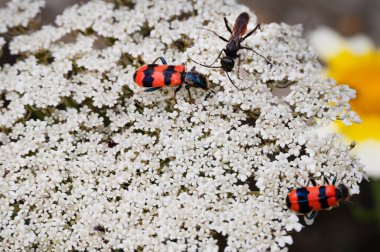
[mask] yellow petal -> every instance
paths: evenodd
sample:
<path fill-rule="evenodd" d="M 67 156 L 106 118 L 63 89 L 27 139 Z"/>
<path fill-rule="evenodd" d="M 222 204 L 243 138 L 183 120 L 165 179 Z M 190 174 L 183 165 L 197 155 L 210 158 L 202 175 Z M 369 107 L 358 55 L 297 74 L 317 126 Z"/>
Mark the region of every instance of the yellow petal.
<path fill-rule="evenodd" d="M 357 93 L 357 99 L 352 100 L 351 104 L 354 110 L 362 117 L 371 115 L 380 117 L 380 51 L 373 51 L 360 55 L 353 54 L 352 52 L 347 51 L 343 51 L 336 56 L 330 59 L 327 64 L 329 71 L 329 75 L 337 81 L 337 83 L 343 84 L 347 84 L 352 88 L 356 89 Z"/>
<path fill-rule="evenodd" d="M 349 126 L 345 126 L 342 122 L 337 123 L 338 127 L 338 132 L 342 134 L 351 140 L 359 142 L 359 141 L 363 141 L 371 139 L 380 141 L 380 117 L 376 116 L 361 116 L 362 122 L 363 123 L 359 124 L 354 124 Z"/>

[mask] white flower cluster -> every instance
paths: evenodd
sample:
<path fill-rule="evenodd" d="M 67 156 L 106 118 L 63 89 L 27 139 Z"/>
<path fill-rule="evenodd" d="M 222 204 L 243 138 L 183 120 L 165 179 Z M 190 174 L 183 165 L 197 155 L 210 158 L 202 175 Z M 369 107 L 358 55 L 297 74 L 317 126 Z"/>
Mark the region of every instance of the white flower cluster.
<path fill-rule="evenodd" d="M 340 143 L 337 136 L 319 137 L 315 131 L 326 121 L 340 119 L 350 122 L 359 120 L 347 102 L 355 95 L 351 89 L 320 77 L 320 66 L 301 34 L 301 27 L 275 24 L 267 25 L 244 42 L 271 60 L 272 64 L 268 64 L 256 54 L 242 50 L 241 80 L 235 72 L 230 74 L 241 90 L 235 90 L 222 71 L 197 66 L 198 70 L 206 75 L 216 94 L 205 100 L 207 94 L 202 90 L 191 90 L 195 103 L 189 103 L 186 90 L 180 91 L 174 104 L 171 89 L 150 93 L 141 93 L 133 81 L 133 74 L 141 65 L 150 63 L 159 56 L 165 56 L 169 64 L 187 63 L 188 67 L 192 66 L 186 55 L 203 62 L 211 62 L 226 44 L 211 33 L 195 28 L 205 26 L 227 37 L 223 16 L 231 22 L 243 11 L 250 12 L 249 30 L 255 26 L 255 16 L 247 8 L 232 1 L 145 0 L 141 1 L 94 1 L 67 9 L 52 26 L 44 26 L 40 31 L 14 38 L 10 43 L 11 53 L 25 55 L 14 64 L 0 68 L 0 226 L 1 250 L 82 251 L 111 250 L 142 251 L 217 251 L 219 247 L 229 251 L 243 250 L 264 251 L 287 250 L 286 245 L 293 243 L 289 232 L 303 228 L 296 215 L 287 209 L 285 199 L 289 191 L 304 184 L 311 176 L 322 182 L 322 176 L 343 178 L 352 195 L 359 192 L 358 184 L 362 178 L 362 165 L 349 153 L 351 148 Z M 290 93 L 283 96 L 274 95 L 271 90 L 283 85 L 290 85 Z"/>
<path fill-rule="evenodd" d="M 19 26 L 27 27 L 29 22 L 33 18 L 39 13 L 41 8 L 43 8 L 45 4 L 45 0 L 11 0 L 7 2 L 7 3 L 5 8 L 0 8 L 0 34 L 5 33 L 11 28 Z"/>

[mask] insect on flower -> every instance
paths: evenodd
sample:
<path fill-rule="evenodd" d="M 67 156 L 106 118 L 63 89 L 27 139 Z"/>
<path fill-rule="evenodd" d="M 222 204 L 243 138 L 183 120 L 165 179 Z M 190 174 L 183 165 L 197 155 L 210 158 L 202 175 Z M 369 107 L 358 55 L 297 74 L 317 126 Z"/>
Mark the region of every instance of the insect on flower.
<path fill-rule="evenodd" d="M 333 180 L 331 185 L 325 176 L 324 178 L 326 185 L 318 186 L 313 178 L 310 178 L 306 186 L 307 187 L 302 187 L 292 190 L 288 195 L 286 199 L 287 206 L 292 210 L 298 213 L 305 215 L 305 222 L 307 223 L 311 221 L 315 217 L 318 210 L 325 209 L 330 209 L 339 206 L 339 201 L 347 201 L 349 197 L 349 193 L 348 189 L 345 185 L 341 183 L 337 186 L 335 186 L 336 180 L 336 176 Z M 313 186 L 308 186 L 311 181 Z"/>
<path fill-rule="evenodd" d="M 174 92 L 174 100 L 177 92 L 181 89 L 184 83 L 189 95 L 190 102 L 192 102 L 190 87 L 200 88 L 211 92 L 216 93 L 211 89 L 209 88 L 207 80 L 205 76 L 195 70 L 194 66 L 190 71 L 186 71 L 186 67 L 183 65 L 167 65 L 166 61 L 163 57 L 159 57 L 151 64 L 145 65 L 138 69 L 134 74 L 133 78 L 135 82 L 138 86 L 145 87 L 144 92 L 149 92 L 156 91 L 164 87 L 164 86 L 177 87 Z M 154 63 L 159 59 L 160 59 L 163 65 L 158 65 Z"/>
<path fill-rule="evenodd" d="M 255 28 L 246 35 L 247 27 L 249 20 L 249 16 L 247 12 L 242 12 L 237 18 L 232 29 L 229 26 L 226 17 L 224 17 L 224 21 L 227 29 L 231 34 L 230 38 L 227 39 L 217 34 L 216 32 L 203 27 L 199 28 L 207 30 L 211 32 L 227 43 L 226 48 L 221 50 L 218 56 L 213 63 L 209 65 L 201 64 L 190 58 L 195 63 L 205 67 L 212 68 L 220 68 L 224 70 L 231 83 L 237 88 L 228 73 L 232 71 L 235 65 L 235 59 L 239 59 L 238 66 L 238 76 L 239 78 L 241 58 L 238 52 L 240 49 L 244 49 L 252 51 L 256 54 L 265 59 L 267 63 L 271 64 L 267 58 L 257 52 L 253 49 L 249 47 L 243 46 L 241 44 L 244 40 L 253 34 L 258 29 L 260 29 L 260 24 L 257 24 Z M 212 66 L 220 58 L 221 66 Z M 224 51 L 225 56 L 221 57 Z"/>

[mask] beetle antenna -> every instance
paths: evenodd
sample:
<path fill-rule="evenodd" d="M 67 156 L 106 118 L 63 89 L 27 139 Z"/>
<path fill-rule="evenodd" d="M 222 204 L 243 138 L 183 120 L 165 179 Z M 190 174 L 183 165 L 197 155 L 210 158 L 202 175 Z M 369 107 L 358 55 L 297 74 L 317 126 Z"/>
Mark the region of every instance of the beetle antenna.
<path fill-rule="evenodd" d="M 214 90 L 210 89 L 207 90 L 211 92 L 214 94 L 216 94 L 216 92 Z"/>
<path fill-rule="evenodd" d="M 340 179 L 340 184 L 346 176 L 348 174 L 346 174 Z"/>

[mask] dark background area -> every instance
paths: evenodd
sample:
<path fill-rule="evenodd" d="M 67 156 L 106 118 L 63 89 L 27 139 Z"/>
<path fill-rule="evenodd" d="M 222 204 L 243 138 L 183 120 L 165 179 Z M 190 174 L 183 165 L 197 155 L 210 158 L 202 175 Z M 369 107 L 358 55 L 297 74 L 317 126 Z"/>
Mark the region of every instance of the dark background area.
<path fill-rule="evenodd" d="M 380 251 L 380 208 L 380 180 L 373 180 L 369 182 L 365 181 L 361 185 L 361 193 L 352 198 L 353 204 L 344 204 L 330 211 L 321 211 L 317 216 L 313 225 L 305 227 L 302 231 L 293 233 L 294 244 L 289 247 L 289 251 L 305 251 L 312 252 L 316 251 L 333 252 Z M 284 22 L 290 24 L 303 24 L 306 33 L 322 25 L 328 26 L 336 30 L 343 35 L 350 36 L 361 32 L 368 35 L 380 46 L 380 0 L 337 0 L 333 1 L 321 0 L 239 0 L 239 2 L 246 4 L 258 15 L 258 22 L 264 23 L 277 22 Z M 88 2 L 84 0 L 47 0 L 41 16 L 44 24 L 53 23 L 55 16 L 61 13 L 65 8 L 77 3 Z M 14 60 L 5 49 L 3 56 L 0 61 L 0 65 L 6 62 L 10 63 Z M 0 0 L 0 6 L 5 4 L 5 0 Z"/>

